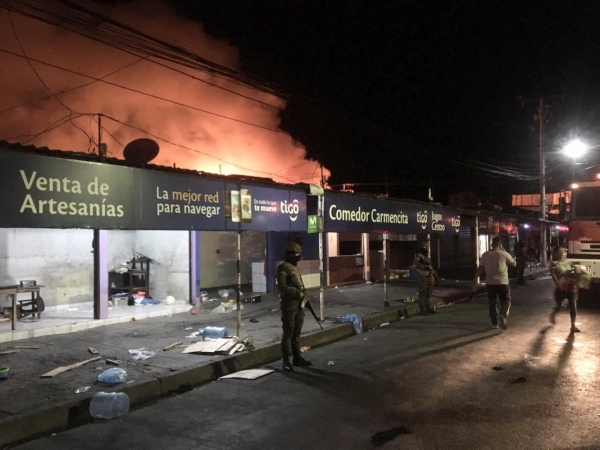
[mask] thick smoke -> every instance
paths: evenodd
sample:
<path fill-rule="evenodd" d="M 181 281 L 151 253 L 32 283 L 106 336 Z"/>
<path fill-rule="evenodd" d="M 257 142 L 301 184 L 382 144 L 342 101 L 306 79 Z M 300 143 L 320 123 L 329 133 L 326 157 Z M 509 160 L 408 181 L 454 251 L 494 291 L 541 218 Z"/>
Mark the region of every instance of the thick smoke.
<path fill-rule="evenodd" d="M 107 143 L 109 156 L 122 158 L 123 145 L 137 138 L 155 136 L 162 150 L 153 163 L 225 174 L 243 174 L 268 177 L 281 182 L 320 182 L 320 169 L 318 163 L 306 159 L 306 148 L 287 134 L 244 124 L 239 120 L 279 131 L 279 109 L 285 108 L 285 102 L 281 99 L 218 77 L 177 67 L 199 78 L 277 107 L 272 108 L 206 84 L 98 42 L 21 15 L 0 11 L 0 48 L 53 64 L 99 78 L 116 71 L 104 80 L 238 120 L 230 120 L 143 95 L 11 55 L 0 51 L 0 139 L 63 150 L 88 152 L 97 149 L 98 126 L 96 113 L 101 113 L 150 133 L 146 134 L 104 117 L 102 141 Z M 226 42 L 214 39 L 205 33 L 200 24 L 182 19 L 164 5 L 139 1 L 108 11 L 114 18 L 162 39 L 178 43 L 217 63 L 234 69 L 239 67 L 238 51 Z"/>

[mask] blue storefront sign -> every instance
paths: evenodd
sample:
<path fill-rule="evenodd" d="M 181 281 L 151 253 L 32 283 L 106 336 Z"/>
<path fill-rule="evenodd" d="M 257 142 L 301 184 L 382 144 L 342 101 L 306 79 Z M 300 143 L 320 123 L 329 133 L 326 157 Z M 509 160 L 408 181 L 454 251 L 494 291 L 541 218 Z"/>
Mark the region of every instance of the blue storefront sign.
<path fill-rule="evenodd" d="M 0 227 L 130 229 L 181 230 L 218 230 L 307 231 L 306 196 L 303 190 L 282 189 L 235 183 L 188 174 L 173 173 L 40 155 L 31 153 L 0 150 L 0 212 Z"/>
<path fill-rule="evenodd" d="M 403 202 L 346 195 L 325 193 L 324 227 L 327 232 L 371 232 L 405 234 L 458 234 L 460 230 L 460 212 L 435 205 Z"/>

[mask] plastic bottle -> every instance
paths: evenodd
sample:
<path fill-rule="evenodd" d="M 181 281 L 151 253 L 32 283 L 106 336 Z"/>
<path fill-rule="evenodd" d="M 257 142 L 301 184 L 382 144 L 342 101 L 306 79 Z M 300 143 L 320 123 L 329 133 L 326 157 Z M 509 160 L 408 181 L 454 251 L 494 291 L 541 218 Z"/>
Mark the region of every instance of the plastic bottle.
<path fill-rule="evenodd" d="M 117 384 L 125 382 L 127 379 L 127 373 L 124 369 L 120 368 L 112 368 L 106 370 L 102 372 L 98 375 L 98 382 L 112 384 Z"/>
<path fill-rule="evenodd" d="M 109 393 L 103 392 L 98 392 L 93 397 L 90 404 L 89 411 L 93 418 L 110 419 L 127 414 L 129 412 L 130 402 L 129 397 L 124 392 L 113 392 Z"/>
<path fill-rule="evenodd" d="M 209 326 L 205 328 L 200 330 L 199 331 L 199 335 L 203 337 L 203 340 L 217 340 L 217 339 L 229 337 L 229 330 L 225 327 L 221 327 Z"/>

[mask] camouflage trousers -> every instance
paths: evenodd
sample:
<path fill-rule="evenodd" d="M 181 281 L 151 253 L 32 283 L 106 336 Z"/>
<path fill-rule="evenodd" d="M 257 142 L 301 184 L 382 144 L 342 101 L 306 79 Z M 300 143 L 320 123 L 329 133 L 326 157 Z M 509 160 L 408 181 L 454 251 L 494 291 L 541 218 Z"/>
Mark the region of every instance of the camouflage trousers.
<path fill-rule="evenodd" d="M 282 333 L 281 348 L 282 355 L 285 359 L 291 356 L 297 357 L 300 356 L 300 337 L 304 320 L 304 310 L 298 305 L 296 308 L 281 302 L 281 316 L 283 335 Z"/>
<path fill-rule="evenodd" d="M 420 275 L 418 281 L 418 301 L 421 313 L 434 309 L 430 305 L 430 298 L 432 291 L 432 287 L 431 276 L 424 276 Z"/>

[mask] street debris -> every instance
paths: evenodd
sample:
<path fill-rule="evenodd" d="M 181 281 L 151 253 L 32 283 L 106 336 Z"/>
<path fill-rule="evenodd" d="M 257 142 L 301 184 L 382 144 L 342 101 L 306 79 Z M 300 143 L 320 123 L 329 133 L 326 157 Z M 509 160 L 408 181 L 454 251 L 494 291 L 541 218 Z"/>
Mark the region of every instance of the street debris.
<path fill-rule="evenodd" d="M 8 348 L 17 349 L 39 349 L 42 347 L 38 346 L 33 346 L 19 345 L 15 345 Z"/>
<path fill-rule="evenodd" d="M 190 312 L 191 315 L 197 315 L 197 311 L 193 309 L 191 309 Z"/>
<path fill-rule="evenodd" d="M 76 394 L 84 393 L 91 389 L 91 386 L 85 386 L 77 388 L 74 392 Z"/>
<path fill-rule="evenodd" d="M 311 347 L 305 346 L 300 348 L 300 352 L 305 352 L 311 349 L 309 348 Z"/>
<path fill-rule="evenodd" d="M 516 384 L 523 383 L 527 381 L 527 378 L 522 376 L 513 380 L 511 383 Z"/>
<path fill-rule="evenodd" d="M 0 355 L 3 355 L 16 353 L 20 353 L 20 350 L 7 350 L 5 351 L 0 351 Z"/>
<path fill-rule="evenodd" d="M 90 414 L 93 418 L 110 419 L 121 416 L 129 412 L 130 402 L 129 397 L 124 392 L 112 392 L 108 393 L 104 392 L 99 392 L 95 394 L 90 403 L 89 410 Z"/>
<path fill-rule="evenodd" d="M 223 338 L 212 341 L 207 341 L 199 342 L 190 345 L 185 348 L 182 353 L 189 354 L 198 353 L 207 354 L 231 354 L 245 350 L 245 344 L 239 342 L 237 338 Z"/>
<path fill-rule="evenodd" d="M 0 367 L 0 380 L 7 379 L 9 376 L 9 367 Z"/>
<path fill-rule="evenodd" d="M 381 327 L 379 328 L 388 326 L 391 324 L 388 322 L 383 322 L 385 323 L 382 323 L 378 326 Z"/>
<path fill-rule="evenodd" d="M 138 320 L 134 317 L 132 317 L 130 321 L 132 322 L 136 322 Z"/>
<path fill-rule="evenodd" d="M 330 366 L 334 366 L 335 364 L 335 362 L 333 361 L 328 361 L 327 365 Z"/>
<path fill-rule="evenodd" d="M 119 361 L 110 359 L 106 359 L 106 364 L 110 365 L 119 366 Z"/>
<path fill-rule="evenodd" d="M 190 326 L 183 329 L 186 331 L 191 330 L 194 328 Z"/>
<path fill-rule="evenodd" d="M 143 347 L 139 349 L 130 349 L 128 354 L 132 354 L 134 360 L 146 360 L 155 356 L 156 354 L 155 352 L 151 351 L 147 351 L 145 347 Z"/>
<path fill-rule="evenodd" d="M 70 365 L 58 367 L 40 376 L 43 378 L 52 378 L 62 373 L 82 366 L 91 362 L 96 361 L 101 359 L 101 357 L 95 357 L 90 359 L 75 363 Z"/>
<path fill-rule="evenodd" d="M 350 315 L 343 316 L 339 315 L 335 317 L 338 322 L 345 323 L 352 323 L 354 331 L 357 335 L 363 332 L 362 318 L 356 314 L 348 314 Z"/>
<path fill-rule="evenodd" d="M 164 350 L 162 351 L 168 351 L 174 349 L 174 348 L 183 344 L 183 342 L 177 342 L 172 344 L 171 344 L 162 349 Z"/>
<path fill-rule="evenodd" d="M 99 354 L 98 350 L 93 347 L 89 347 L 88 350 L 90 353 L 95 354 Z"/>
<path fill-rule="evenodd" d="M 253 323 L 257 323 L 260 321 L 255 318 L 251 318 L 249 321 L 249 322 Z"/>
<path fill-rule="evenodd" d="M 224 376 L 220 377 L 219 380 L 224 379 L 240 379 L 253 380 L 257 379 L 274 372 L 274 370 L 270 369 L 251 369 L 249 370 L 245 370 L 237 372 Z"/>
<path fill-rule="evenodd" d="M 127 381 L 127 373 L 124 369 L 120 368 L 111 368 L 104 371 L 97 376 L 97 381 L 101 383 L 114 384 L 119 384 Z"/>
<path fill-rule="evenodd" d="M 502 365 L 497 365 L 492 368 L 492 370 L 496 371 L 500 371 L 504 369 Z"/>

